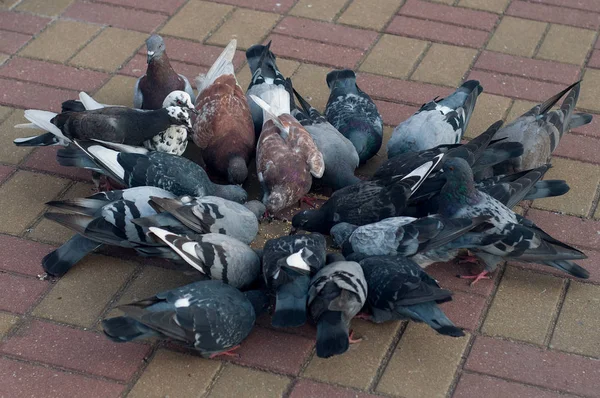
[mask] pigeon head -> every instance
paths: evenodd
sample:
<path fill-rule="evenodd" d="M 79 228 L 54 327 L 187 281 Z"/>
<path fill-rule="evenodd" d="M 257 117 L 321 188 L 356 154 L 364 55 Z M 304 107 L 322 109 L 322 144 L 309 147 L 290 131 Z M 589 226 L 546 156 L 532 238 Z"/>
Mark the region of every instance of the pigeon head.
<path fill-rule="evenodd" d="M 292 219 L 292 232 L 296 230 L 303 230 L 313 232 L 318 232 L 326 234 L 329 232 L 329 228 L 330 224 L 325 221 L 323 212 L 319 210 L 305 210 L 296 214 Z"/>
<path fill-rule="evenodd" d="M 195 109 L 190 96 L 187 92 L 179 90 L 175 90 L 165 97 L 162 108 L 166 108 L 170 106 L 178 106 L 184 108 Z"/>
<path fill-rule="evenodd" d="M 246 202 L 248 194 L 241 186 L 237 185 L 225 185 L 213 184 L 214 190 L 213 195 L 221 197 L 228 200 L 233 201 L 237 203 L 242 203 Z"/>
<path fill-rule="evenodd" d="M 263 202 L 268 210 L 273 213 L 277 212 L 282 209 L 286 207 L 286 199 L 284 195 L 280 192 L 273 189 L 267 197 Z"/>
<path fill-rule="evenodd" d="M 232 184 L 242 184 L 246 180 L 248 173 L 247 165 L 244 159 L 238 156 L 233 157 L 229 160 L 228 169 L 227 167 L 228 181 Z"/>
<path fill-rule="evenodd" d="M 344 222 L 336 224 L 332 227 L 330 231 L 330 235 L 332 236 L 335 243 L 338 247 L 342 247 L 343 243 L 347 241 L 350 236 L 357 228 L 357 226 Z"/>
<path fill-rule="evenodd" d="M 244 204 L 244 206 L 250 210 L 257 218 L 259 221 L 263 218 L 266 211 L 266 206 L 261 202 L 257 200 L 253 200 Z"/>
<path fill-rule="evenodd" d="M 152 59 L 157 59 L 161 57 L 165 50 L 165 44 L 161 36 L 155 34 L 151 36 L 146 40 L 147 52 L 147 63 L 151 63 Z"/>
<path fill-rule="evenodd" d="M 473 181 L 473 173 L 471 168 L 467 161 L 461 158 L 457 157 L 453 157 L 446 160 L 441 170 L 442 171 L 441 176 L 448 181 L 454 181 L 458 180 L 463 181 Z"/>
<path fill-rule="evenodd" d="M 192 127 L 191 122 L 190 113 L 188 109 L 177 106 L 170 106 L 164 109 L 168 110 L 168 115 L 171 120 L 172 124 L 177 125 L 181 125 L 186 126 L 191 129 Z"/>
<path fill-rule="evenodd" d="M 270 305 L 270 301 L 268 296 L 266 295 L 264 291 L 260 290 L 251 290 L 243 293 L 250 302 L 254 309 L 256 317 L 267 311 Z"/>

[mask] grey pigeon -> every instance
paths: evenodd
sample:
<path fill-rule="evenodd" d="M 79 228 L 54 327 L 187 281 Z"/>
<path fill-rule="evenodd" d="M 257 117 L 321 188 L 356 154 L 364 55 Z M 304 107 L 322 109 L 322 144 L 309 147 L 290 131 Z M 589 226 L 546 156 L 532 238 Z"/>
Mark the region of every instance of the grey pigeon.
<path fill-rule="evenodd" d="M 499 130 L 495 138 L 505 138 L 509 142 L 520 142 L 524 147 L 524 152 L 522 156 L 508 160 L 494 167 L 495 174 L 509 174 L 539 167 L 549 162 L 552 154 L 565 133 L 574 128 L 590 123 L 593 115 L 584 113 L 573 113 L 579 96 L 581 82 L 576 82 L 542 103 L 537 105 L 516 119 Z M 566 93 L 567 95 L 558 110 L 550 110 Z"/>
<path fill-rule="evenodd" d="M 350 321 L 361 309 L 366 301 L 368 290 L 366 281 L 362 269 L 358 263 L 349 261 L 336 261 L 324 267 L 315 274 L 310 283 L 308 302 L 308 306 L 310 317 L 317 326 L 316 352 L 318 357 L 325 358 L 342 354 L 348 349 L 352 335 L 349 330 Z"/>
<path fill-rule="evenodd" d="M 188 195 L 201 197 L 208 195 L 217 196 L 240 203 L 246 200 L 247 194 L 244 189 L 236 185 L 222 185 L 216 184 L 211 181 L 202 167 L 195 163 L 182 157 L 160 152 L 138 153 L 127 153 L 111 149 L 104 144 L 93 141 L 82 141 L 75 144 L 82 150 L 73 155 L 81 158 L 90 157 L 99 169 L 122 184 L 129 187 L 142 186 L 155 186 L 166 190 L 178 196 Z"/>
<path fill-rule="evenodd" d="M 204 357 L 214 358 L 219 355 L 236 356 L 233 352 L 252 330 L 256 319 L 268 306 L 267 296 L 263 292 L 255 290 L 242 293 L 237 289 L 220 281 L 209 280 L 197 282 L 161 293 L 146 299 L 118 307 L 126 315 L 102 320 L 102 326 L 106 336 L 114 342 L 125 342 L 155 337 L 171 339 L 192 346 Z"/>
<path fill-rule="evenodd" d="M 150 227 L 149 231 L 162 242 L 167 245 L 187 263 L 194 268 L 212 279 L 218 279 L 240 289 L 248 287 L 257 279 L 260 273 L 260 259 L 254 251 L 247 245 L 232 237 L 217 233 L 209 233 L 195 236 L 194 239 L 184 236 L 172 233 L 157 227 Z"/>
<path fill-rule="evenodd" d="M 306 321 L 306 305 L 310 279 L 325 264 L 326 240 L 321 234 L 317 234 L 284 236 L 267 241 L 263 250 L 263 273 L 266 284 L 276 295 L 276 305 L 271 324 L 275 327 L 297 327 L 303 325 Z"/>
<path fill-rule="evenodd" d="M 302 110 L 298 109 L 295 105 L 292 95 L 291 103 L 292 115 L 301 123 L 311 136 L 317 147 L 322 154 L 325 166 L 325 170 L 321 181 L 328 186 L 335 190 L 357 183 L 360 179 L 354 175 L 354 171 L 359 165 L 360 159 L 352 142 L 345 137 L 331 124 L 295 90 L 293 90 L 291 80 L 287 79 L 288 87 L 292 89 L 302 107 Z"/>
<path fill-rule="evenodd" d="M 387 321 L 409 319 L 416 322 L 424 322 L 440 334 L 455 337 L 464 336 L 464 332 L 449 320 L 437 304 L 452 300 L 450 291 L 440 288 L 439 284 L 410 259 L 400 256 L 377 256 L 364 259 L 360 262 L 368 287 L 368 294 L 365 307 L 367 311 L 366 318 L 376 323 L 382 323 Z"/>
<path fill-rule="evenodd" d="M 327 74 L 326 81 L 330 90 L 330 94 L 325 111 L 326 118 L 338 131 L 352 142 L 359 156 L 360 162 L 364 163 L 377 154 L 382 145 L 383 135 L 383 121 L 374 102 L 365 92 L 360 89 L 356 83 L 356 74 L 351 70 L 346 69 L 332 71 Z"/>
<path fill-rule="evenodd" d="M 133 218 L 157 214 L 148 203 L 151 196 L 155 195 L 170 198 L 175 197 L 170 192 L 154 187 L 138 187 L 117 191 L 101 192 L 86 198 L 79 198 L 60 201 L 52 201 L 47 203 L 50 207 L 69 212 L 67 213 L 46 213 L 45 217 L 77 232 L 78 233 L 57 249 L 45 256 L 42 261 L 42 266 L 47 273 L 54 276 L 62 276 L 74 265 L 89 253 L 104 244 L 130 248 L 146 244 L 153 245 L 152 240 L 148 239 L 143 230 L 132 223 Z"/>
<path fill-rule="evenodd" d="M 477 96 L 484 90 L 477 80 L 470 80 L 463 83 L 454 93 L 443 99 L 435 99 L 425 104 L 413 115 L 401 123 L 395 128 L 387 145 L 388 159 L 407 152 L 416 152 L 434 148 L 440 145 L 459 143 L 467 127 L 476 104 Z"/>
<path fill-rule="evenodd" d="M 459 158 L 453 158 L 446 161 L 443 167 L 443 172 L 446 182 L 440 194 L 439 214 L 445 217 L 456 218 L 490 216 L 489 226 L 484 229 L 490 241 L 481 243 L 478 247 L 470 250 L 485 263 L 485 270 L 475 277 L 475 282 L 485 277 L 488 272 L 494 271 L 498 264 L 504 259 L 513 259 L 517 261 L 538 263 L 550 266 L 580 278 L 589 278 L 588 271 L 569 260 L 588 258 L 585 254 L 574 248 L 553 238 L 538 227 L 532 222 L 518 215 L 496 199 L 476 189 L 473 180 L 473 173 L 467 162 Z M 522 191 L 530 189 L 526 185 L 520 190 L 515 191 L 512 195 L 522 195 Z M 536 180 L 530 179 L 530 186 Z"/>
<path fill-rule="evenodd" d="M 172 67 L 165 51 L 165 44 L 161 36 L 153 34 L 146 40 L 147 52 L 147 61 L 148 65 L 146 74 L 139 78 L 136 82 L 134 89 L 134 97 L 133 102 L 135 108 L 151 110 L 160 109 L 166 96 L 175 90 L 184 91 L 194 99 L 194 93 L 189 81 L 185 76 L 176 73 Z"/>
<path fill-rule="evenodd" d="M 270 50 L 271 41 L 265 45 L 258 44 L 250 47 L 246 52 L 246 56 L 252 77 L 251 81 L 246 93 L 251 112 L 255 130 L 256 137 L 259 137 L 263 126 L 263 109 L 250 99 L 251 94 L 263 99 L 263 94 L 268 91 L 276 91 L 285 90 L 285 79 L 279 70 L 276 64 L 276 57 Z"/>

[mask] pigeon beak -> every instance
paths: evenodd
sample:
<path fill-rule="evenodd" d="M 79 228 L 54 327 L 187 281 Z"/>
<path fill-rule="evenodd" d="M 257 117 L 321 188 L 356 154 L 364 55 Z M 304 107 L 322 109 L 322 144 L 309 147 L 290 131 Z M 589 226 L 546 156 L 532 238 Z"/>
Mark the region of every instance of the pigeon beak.
<path fill-rule="evenodd" d="M 199 113 L 199 111 L 195 108 L 189 108 L 191 112 L 195 114 L 196 115 L 200 114 Z"/>
<path fill-rule="evenodd" d="M 150 62 L 153 58 L 155 54 L 155 52 L 153 51 L 148 51 L 147 54 L 147 63 L 151 63 Z"/>
<path fill-rule="evenodd" d="M 293 235 L 297 233 L 296 232 L 299 230 L 297 228 L 292 226 L 288 235 L 289 237 L 289 235 Z"/>

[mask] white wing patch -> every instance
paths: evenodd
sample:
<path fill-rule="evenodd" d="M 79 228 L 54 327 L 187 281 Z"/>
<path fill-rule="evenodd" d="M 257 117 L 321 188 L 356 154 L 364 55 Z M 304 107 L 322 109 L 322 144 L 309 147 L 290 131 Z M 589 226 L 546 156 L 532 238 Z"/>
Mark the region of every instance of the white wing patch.
<path fill-rule="evenodd" d="M 301 250 L 287 257 L 286 261 L 287 265 L 293 268 L 294 268 L 306 271 L 310 271 L 310 267 L 308 265 L 304 260 L 302 257 L 302 253 L 305 249 L 303 247 Z"/>

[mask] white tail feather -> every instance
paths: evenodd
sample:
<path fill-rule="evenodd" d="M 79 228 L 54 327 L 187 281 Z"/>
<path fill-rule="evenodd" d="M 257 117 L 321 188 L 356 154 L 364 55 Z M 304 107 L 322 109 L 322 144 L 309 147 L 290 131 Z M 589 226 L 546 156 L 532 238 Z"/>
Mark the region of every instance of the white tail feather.
<path fill-rule="evenodd" d="M 187 263 L 199 271 L 205 274 L 204 270 L 196 263 L 200 260 L 195 253 L 195 248 L 197 245 L 197 243 L 192 241 L 184 243 L 181 248 L 180 248 L 168 241 L 167 236 L 171 235 L 177 235 L 168 231 L 155 227 L 149 227 L 149 231 L 167 245 L 181 257 Z"/>
<path fill-rule="evenodd" d="M 271 106 L 262 99 L 250 93 L 250 98 L 258 105 L 263 109 L 263 125 L 269 120 L 273 120 L 276 126 L 285 131 L 289 133 L 289 128 L 287 128 L 283 125 L 279 119 L 278 115 L 272 112 Z"/>
<path fill-rule="evenodd" d="M 86 93 L 84 92 L 80 92 L 79 94 L 79 98 L 86 110 L 95 110 L 103 108 L 107 106 L 99 103 Z"/>
<path fill-rule="evenodd" d="M 149 150 L 145 148 L 123 144 L 105 141 L 97 139 L 93 139 L 91 140 L 97 142 L 107 147 L 119 152 L 130 153 L 134 153 L 141 154 L 145 155 L 149 153 Z"/>
<path fill-rule="evenodd" d="M 261 93 L 260 94 L 260 98 L 270 105 L 271 111 L 278 116 L 282 114 L 290 114 L 291 111 L 290 106 L 290 96 L 287 90 L 283 87 L 279 85 L 272 85 L 269 89 Z"/>
<path fill-rule="evenodd" d="M 117 157 L 120 152 L 98 145 L 93 145 L 88 147 L 86 152 L 94 159 L 98 161 L 103 167 L 109 170 L 113 174 L 122 180 L 124 179 L 125 171 L 118 161 Z"/>
<path fill-rule="evenodd" d="M 18 124 L 14 126 L 15 128 L 22 129 L 30 129 L 43 130 L 38 126 L 33 123 L 21 123 L 23 124 Z"/>
<path fill-rule="evenodd" d="M 213 64 L 210 69 L 205 75 L 201 74 L 196 78 L 196 82 L 198 90 L 198 96 L 219 77 L 226 74 L 230 74 L 235 76 L 233 63 L 232 62 L 235 55 L 237 44 L 237 40 L 233 39 L 230 42 Z"/>
<path fill-rule="evenodd" d="M 50 122 L 57 114 L 52 112 L 40 110 L 25 110 L 24 114 L 25 118 L 37 126 L 41 129 L 49 132 L 60 138 L 65 140 L 70 141 L 67 137 L 64 136 L 60 129 Z"/>

